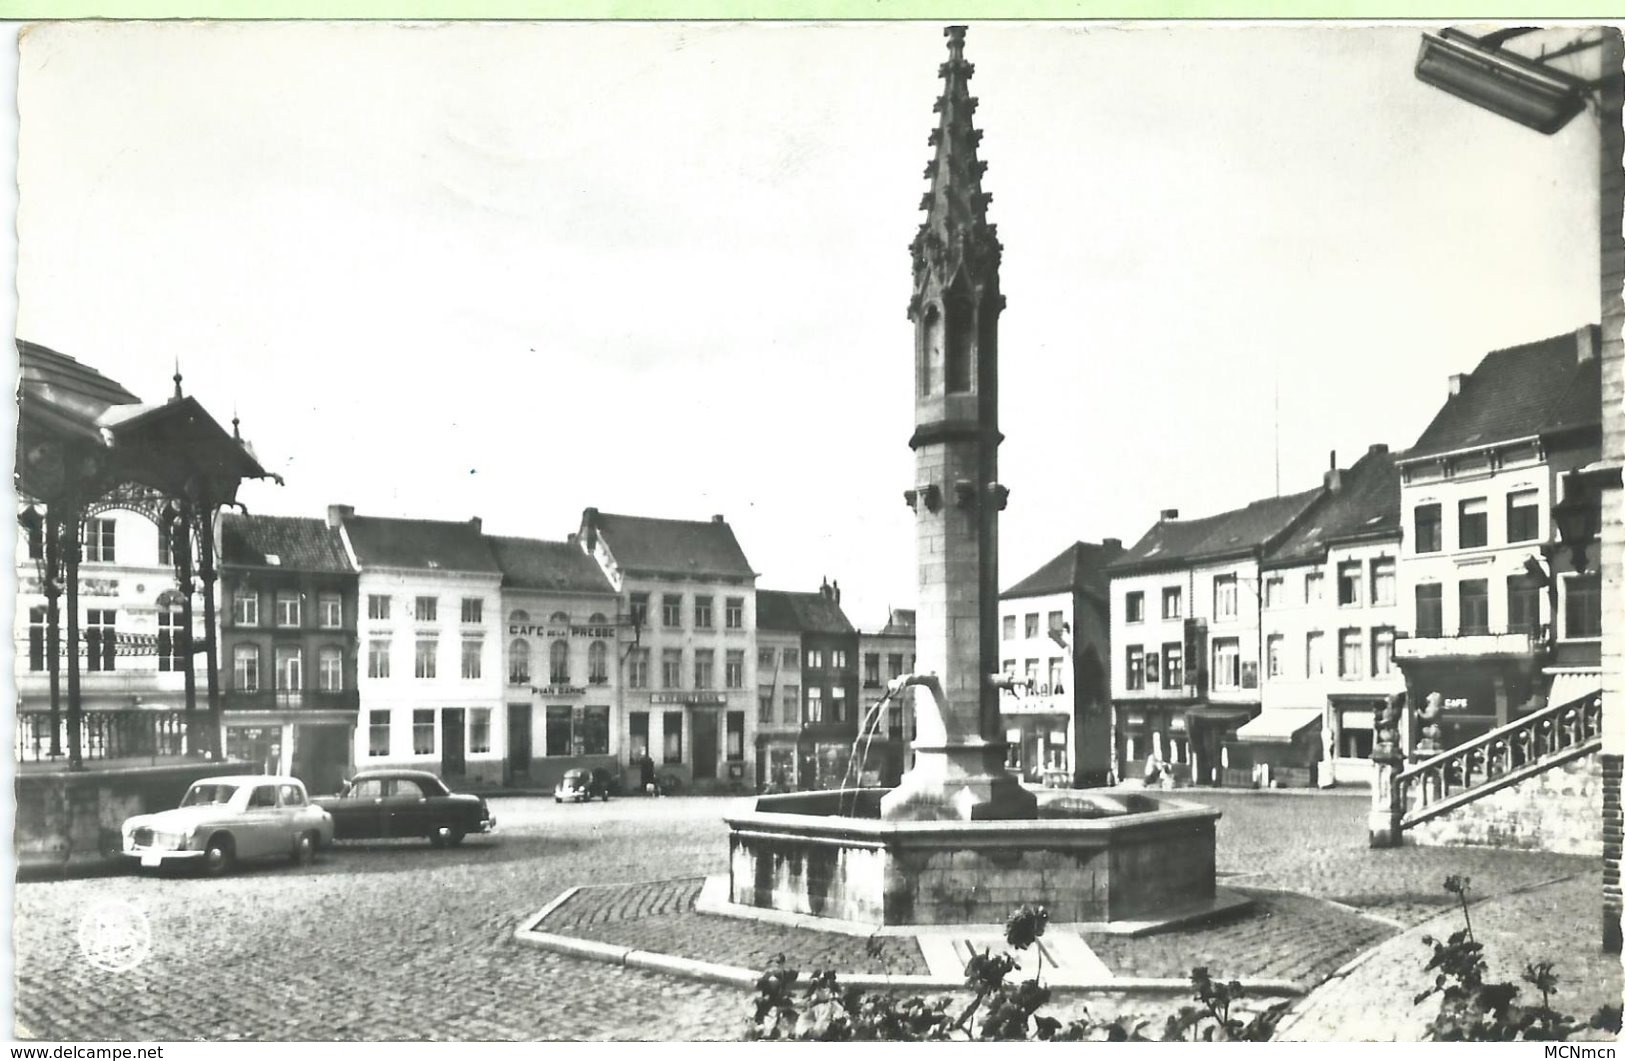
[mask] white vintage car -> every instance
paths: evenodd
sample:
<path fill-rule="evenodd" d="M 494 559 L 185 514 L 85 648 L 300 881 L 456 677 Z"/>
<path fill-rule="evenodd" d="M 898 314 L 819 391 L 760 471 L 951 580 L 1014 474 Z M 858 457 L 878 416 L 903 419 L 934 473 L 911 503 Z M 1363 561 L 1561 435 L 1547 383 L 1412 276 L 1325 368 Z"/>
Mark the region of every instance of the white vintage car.
<path fill-rule="evenodd" d="M 297 864 L 310 863 L 318 849 L 331 843 L 335 829 L 330 814 L 309 801 L 303 783 L 296 778 L 266 775 L 209 777 L 195 782 L 188 790 L 177 809 L 127 818 L 122 827 L 122 855 L 139 860 L 142 867 L 156 867 L 171 863 L 196 863 L 213 876 L 224 872 L 239 860 L 286 856 Z"/>

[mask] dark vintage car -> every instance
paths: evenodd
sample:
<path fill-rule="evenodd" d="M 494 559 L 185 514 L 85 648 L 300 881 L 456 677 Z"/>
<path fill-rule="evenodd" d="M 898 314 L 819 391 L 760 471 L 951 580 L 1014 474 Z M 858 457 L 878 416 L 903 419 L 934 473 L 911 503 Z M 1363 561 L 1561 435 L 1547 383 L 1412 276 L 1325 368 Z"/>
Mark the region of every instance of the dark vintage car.
<path fill-rule="evenodd" d="M 612 773 L 607 769 L 600 767 L 590 769 L 579 768 L 568 770 L 555 788 L 554 799 L 556 803 L 589 801 L 595 797 L 607 802 L 612 794 L 617 794 L 618 785 Z"/>
<path fill-rule="evenodd" d="M 436 846 L 456 846 L 470 833 L 490 833 L 497 823 L 482 796 L 452 793 L 439 777 L 426 771 L 404 770 L 373 770 L 359 772 L 346 783 L 337 795 L 316 797 L 313 801 L 332 817 L 334 840 L 424 837 Z"/>

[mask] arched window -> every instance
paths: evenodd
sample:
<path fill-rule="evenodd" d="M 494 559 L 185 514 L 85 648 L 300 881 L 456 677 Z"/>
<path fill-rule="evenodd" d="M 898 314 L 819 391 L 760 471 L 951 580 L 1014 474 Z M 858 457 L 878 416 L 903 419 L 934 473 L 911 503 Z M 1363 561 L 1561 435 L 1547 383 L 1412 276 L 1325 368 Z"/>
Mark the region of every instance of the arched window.
<path fill-rule="evenodd" d="M 516 639 L 509 644 L 509 683 L 522 685 L 530 683 L 530 647 L 528 641 Z"/>
<path fill-rule="evenodd" d="M 509 622 L 515 624 L 524 624 L 530 622 L 530 617 L 527 611 L 520 609 L 516 609 L 509 614 Z"/>
<path fill-rule="evenodd" d="M 608 623 L 608 618 L 603 612 L 593 612 L 589 618 L 589 624 L 594 625 L 604 625 Z"/>
<path fill-rule="evenodd" d="M 570 680 L 569 669 L 569 645 L 566 640 L 560 639 L 553 642 L 550 649 L 550 684 L 557 686 L 568 685 Z"/>
<path fill-rule="evenodd" d="M 590 684 L 607 684 L 607 647 L 604 641 L 596 640 L 590 643 L 588 656 Z"/>
<path fill-rule="evenodd" d="M 568 613 L 561 611 L 553 612 L 549 619 L 549 624 L 568 625 L 570 620 Z"/>

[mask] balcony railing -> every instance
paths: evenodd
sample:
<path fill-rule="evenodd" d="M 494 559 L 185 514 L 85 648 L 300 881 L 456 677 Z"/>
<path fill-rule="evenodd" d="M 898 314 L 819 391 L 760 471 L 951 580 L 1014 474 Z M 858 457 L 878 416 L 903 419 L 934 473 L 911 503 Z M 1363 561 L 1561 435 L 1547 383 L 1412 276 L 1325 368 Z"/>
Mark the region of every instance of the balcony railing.
<path fill-rule="evenodd" d="M 1399 791 L 1400 829 L 1417 825 L 1461 805 L 1550 768 L 1597 750 L 1601 746 L 1602 698 L 1598 693 L 1578 701 L 1551 705 L 1409 767 L 1393 777 Z"/>
<path fill-rule="evenodd" d="M 356 711 L 359 702 L 357 689 L 335 691 L 321 690 L 266 690 L 244 691 L 227 689 L 222 691 L 222 704 L 226 711 L 268 711 L 329 710 Z"/>
<path fill-rule="evenodd" d="M 184 712 L 133 710 L 85 711 L 82 716 L 82 758 L 86 763 L 125 758 L 183 755 L 186 751 Z M 42 712 L 23 712 L 16 719 L 14 750 L 16 762 L 50 762 L 50 715 Z M 59 747 L 66 750 L 68 746 L 66 712 L 59 719 Z M 58 761 L 66 763 L 66 754 L 58 756 Z"/>

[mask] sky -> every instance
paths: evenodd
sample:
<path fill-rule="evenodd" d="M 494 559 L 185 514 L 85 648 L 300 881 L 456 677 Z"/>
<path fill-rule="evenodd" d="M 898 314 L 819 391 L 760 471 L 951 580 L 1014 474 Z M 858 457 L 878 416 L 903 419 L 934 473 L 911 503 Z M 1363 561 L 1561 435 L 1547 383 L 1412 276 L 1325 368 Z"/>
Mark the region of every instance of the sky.
<path fill-rule="evenodd" d="M 563 539 L 585 509 L 731 522 L 763 588 L 806 589 L 838 579 L 848 617 L 867 630 L 913 602 L 912 407 L 909 255 L 945 45 L 940 24 L 825 24 L 59 24 L 26 31 L 19 65 L 17 335 L 81 359 L 150 401 L 168 395 L 177 359 L 186 387 L 227 426 L 234 413 L 262 461 L 287 482 L 243 487 L 250 512 L 318 516 L 336 502 L 370 515 L 483 520 L 488 532 Z M 1590 113 L 1545 138 L 1417 82 L 1412 69 L 1423 26 L 1009 23 L 972 24 L 966 41 L 1008 305 L 1000 321 L 1001 479 L 1012 491 L 1001 522 L 1000 583 L 1010 585 L 1076 540 L 1139 539 L 1165 507 L 1201 516 L 1276 494 L 1316 484 L 1334 452 L 1345 467 L 1374 443 L 1412 444 L 1444 399 L 1450 373 L 1470 371 L 1484 353 L 1597 321 L 1596 120 Z"/>

